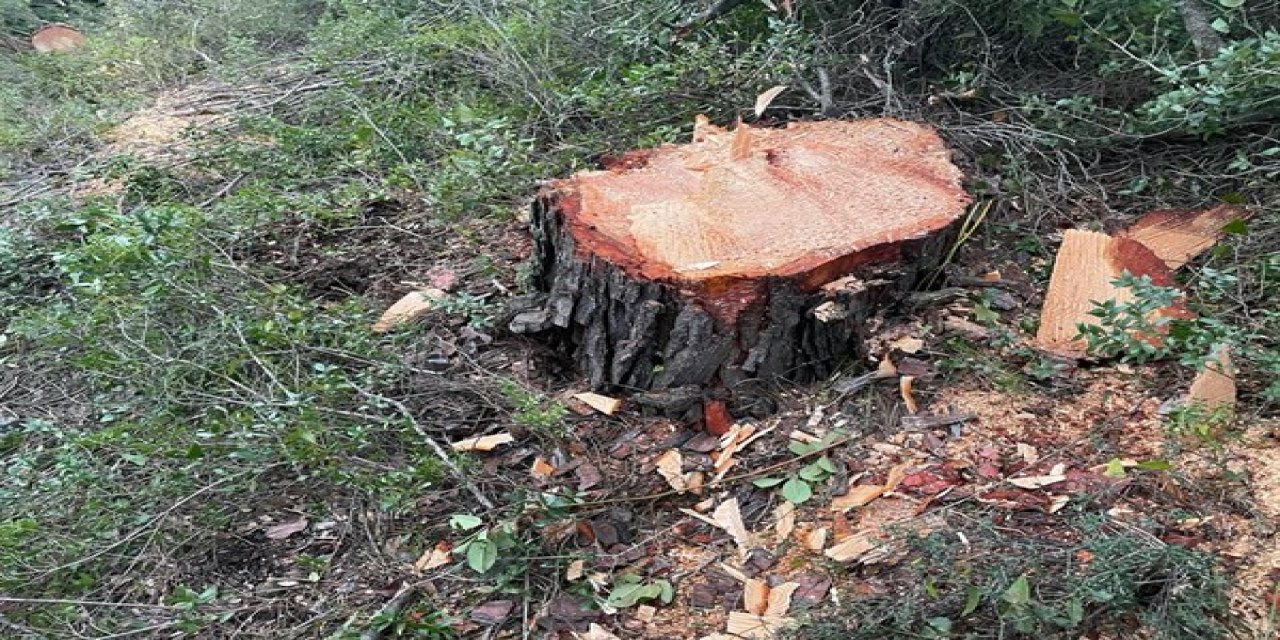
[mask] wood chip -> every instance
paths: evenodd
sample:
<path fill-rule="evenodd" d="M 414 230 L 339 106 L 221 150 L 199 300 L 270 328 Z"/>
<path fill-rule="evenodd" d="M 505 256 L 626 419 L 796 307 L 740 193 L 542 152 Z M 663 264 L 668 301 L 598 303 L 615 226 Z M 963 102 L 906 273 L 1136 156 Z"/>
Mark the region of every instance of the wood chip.
<path fill-rule="evenodd" d="M 434 307 L 436 301 L 445 296 L 445 292 L 438 289 L 428 289 L 408 293 L 386 310 L 379 319 L 371 328 L 374 332 L 386 332 L 396 327 L 416 319 L 424 315 Z"/>
<path fill-rule="evenodd" d="M 1145 245 L 1127 238 L 1113 238 L 1105 234 L 1080 230 L 1067 230 L 1058 251 L 1041 314 L 1040 325 L 1035 341 L 1038 346 L 1051 352 L 1070 357 L 1084 356 L 1085 343 L 1077 338 L 1079 325 L 1098 325 L 1101 319 L 1091 314 L 1096 302 L 1113 300 L 1120 304 L 1130 302 L 1135 298 L 1131 290 L 1114 286 L 1112 282 L 1126 271 L 1136 276 L 1149 276 L 1155 285 L 1174 286 L 1173 278 L 1167 266 Z M 1161 312 L 1170 315 L 1179 313 L 1178 309 L 1168 309 Z"/>
<path fill-rule="evenodd" d="M 508 433 L 497 434 L 466 439 L 451 444 L 451 448 L 455 451 L 460 452 L 471 452 L 475 451 L 484 452 L 490 451 L 501 445 L 508 444 L 515 440 L 514 436 Z"/>
<path fill-rule="evenodd" d="M 788 501 L 784 501 L 774 510 L 775 520 L 775 533 L 780 543 L 790 537 L 795 527 L 795 517 L 796 505 Z"/>
<path fill-rule="evenodd" d="M 1067 476 L 1058 474 L 1052 474 L 1048 475 L 1016 478 L 1008 478 L 1007 481 L 1015 486 L 1026 489 L 1038 489 L 1065 481 Z"/>
<path fill-rule="evenodd" d="M 566 579 L 571 582 L 577 581 L 582 578 L 585 572 L 585 561 L 580 559 L 571 562 L 566 569 Z"/>
<path fill-rule="evenodd" d="M 748 552 L 752 546 L 752 537 L 746 528 L 742 517 L 737 499 L 732 497 L 716 508 L 712 516 L 716 523 L 731 536 L 737 544 L 740 550 L 744 554 Z"/>
<path fill-rule="evenodd" d="M 787 582 L 773 587 L 769 590 L 768 603 L 763 615 L 768 616 L 785 616 L 790 610 L 793 595 L 800 585 L 794 582 Z"/>
<path fill-rule="evenodd" d="M 907 471 L 913 466 L 911 463 L 901 463 L 891 468 L 888 474 L 885 486 L 885 493 L 889 493 L 895 490 L 907 475 Z"/>
<path fill-rule="evenodd" d="M 775 637 L 787 626 L 792 623 L 790 619 L 779 616 L 761 616 L 743 612 L 730 612 L 728 618 L 727 633 L 752 640 L 770 640 Z"/>
<path fill-rule="evenodd" d="M 925 345 L 924 341 L 920 338 L 909 336 L 905 336 L 894 341 L 889 345 L 890 349 L 895 349 L 908 354 L 913 354 L 917 353 L 923 349 Z"/>
<path fill-rule="evenodd" d="M 531 468 L 531 474 L 536 477 L 547 478 L 553 476 L 556 472 L 556 468 L 543 458 L 539 456 L 535 458 Z"/>
<path fill-rule="evenodd" d="M 1039 460 L 1038 450 L 1033 446 L 1022 442 L 1016 444 L 1016 449 L 1018 453 L 1027 464 L 1033 464 Z"/>
<path fill-rule="evenodd" d="M 623 403 L 621 399 L 589 392 L 575 394 L 571 397 L 580 401 L 601 413 L 607 415 L 612 415 L 620 409 Z"/>
<path fill-rule="evenodd" d="M 655 462 L 657 471 L 667 482 L 672 489 L 682 493 L 689 490 L 682 470 L 683 466 L 683 458 L 678 449 L 670 449 L 662 454 Z"/>
<path fill-rule="evenodd" d="M 768 600 L 770 590 L 766 583 L 763 579 L 755 578 L 751 578 L 746 581 L 743 586 L 744 590 L 744 608 L 749 612 L 756 615 L 763 615 L 768 607 Z"/>
<path fill-rule="evenodd" d="M 913 383 L 916 376 L 901 376 L 899 382 L 901 396 L 909 413 L 914 414 L 919 413 L 919 407 L 913 395 Z"/>
<path fill-rule="evenodd" d="M 600 625 L 592 622 L 586 632 L 573 632 L 572 635 L 577 640 L 620 640 L 618 636 L 610 632 Z"/>
<path fill-rule="evenodd" d="M 1051 514 L 1056 513 L 1066 506 L 1070 501 L 1070 496 L 1066 495 L 1055 495 L 1050 497 L 1050 505 L 1047 511 Z"/>
<path fill-rule="evenodd" d="M 1148 213 L 1119 235 L 1139 242 L 1147 247 L 1171 269 L 1176 270 L 1211 247 L 1221 238 L 1224 226 L 1233 221 L 1247 219 L 1250 214 L 1249 210 L 1227 204 L 1205 209 L 1176 211 L 1170 210 L 1159 210 Z"/>
<path fill-rule="evenodd" d="M 655 616 L 657 611 L 656 607 L 649 605 L 641 605 L 636 608 L 635 619 L 647 623 L 652 622 Z"/>
<path fill-rule="evenodd" d="M 773 87 L 758 95 L 755 102 L 754 109 L 754 114 L 758 119 L 764 113 L 772 102 L 777 96 L 788 88 L 786 85 L 779 85 Z"/>
<path fill-rule="evenodd" d="M 852 487 L 845 495 L 832 498 L 831 507 L 842 512 L 854 508 L 864 506 L 884 494 L 886 490 L 883 485 L 859 485 Z"/>
<path fill-rule="evenodd" d="M 804 537 L 803 543 L 806 549 L 816 552 L 821 552 L 825 549 L 829 533 L 829 528 L 825 527 L 820 527 L 808 532 Z"/>
<path fill-rule="evenodd" d="M 283 540 L 306 529 L 309 521 L 305 518 L 301 518 L 295 521 L 280 524 L 267 528 L 264 535 L 269 539 L 276 540 Z"/>
<path fill-rule="evenodd" d="M 877 546 L 866 534 L 856 534 L 826 550 L 824 555 L 838 562 L 850 562 L 858 559 Z"/>
<path fill-rule="evenodd" d="M 1187 401 L 1188 405 L 1197 405 L 1211 411 L 1222 408 L 1233 409 L 1236 402 L 1236 393 L 1235 372 L 1231 361 L 1229 347 L 1223 346 L 1216 349 L 1209 358 L 1206 367 L 1196 376 L 1188 392 Z"/>

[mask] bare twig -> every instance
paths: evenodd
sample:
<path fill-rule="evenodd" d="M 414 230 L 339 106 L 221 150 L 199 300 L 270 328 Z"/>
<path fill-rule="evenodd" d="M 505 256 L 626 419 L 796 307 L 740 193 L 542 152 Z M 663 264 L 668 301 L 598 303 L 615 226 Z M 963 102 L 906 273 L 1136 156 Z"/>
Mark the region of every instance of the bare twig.
<path fill-rule="evenodd" d="M 137 603 L 81 600 L 73 599 L 51 599 L 8 597 L 0 596 L 0 603 L 51 605 L 67 605 L 101 607 L 139 608 L 168 609 L 174 608 L 169 605 L 146 603 Z"/>
<path fill-rule="evenodd" d="M 209 484 L 179 500 L 162 512 L 151 518 L 145 523 L 115 542 L 104 547 L 93 553 L 68 563 L 63 564 L 43 572 L 37 579 L 42 579 L 63 570 L 80 566 L 104 555 L 128 543 L 144 534 L 160 521 L 190 501 L 247 473 L 245 472 L 224 477 L 215 482 Z"/>
<path fill-rule="evenodd" d="M 408 420 L 414 431 L 425 440 L 431 449 L 454 478 L 475 497 L 479 504 L 489 510 L 493 510 L 496 506 L 478 488 L 454 462 L 442 446 L 423 429 L 407 406 L 396 399 L 373 393 L 363 389 L 358 389 L 361 394 L 373 400 L 384 402 L 391 405 Z"/>
<path fill-rule="evenodd" d="M 392 598 L 386 602 L 374 616 L 374 623 L 360 635 L 360 640 L 379 640 L 389 626 L 381 623 L 399 614 L 403 609 L 417 594 L 416 585 L 409 583 L 403 583 Z"/>

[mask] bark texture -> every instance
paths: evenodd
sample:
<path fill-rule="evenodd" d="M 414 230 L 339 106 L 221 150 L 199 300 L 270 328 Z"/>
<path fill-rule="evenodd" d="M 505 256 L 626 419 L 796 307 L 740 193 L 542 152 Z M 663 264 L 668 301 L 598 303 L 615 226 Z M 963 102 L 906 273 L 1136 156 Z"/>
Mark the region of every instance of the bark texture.
<path fill-rule="evenodd" d="M 654 149 L 622 160 L 610 175 L 590 174 L 578 181 L 566 180 L 543 192 L 531 206 L 534 282 L 542 295 L 515 315 L 509 326 L 516 333 L 540 334 L 572 358 L 597 392 L 651 392 L 636 399 L 676 414 L 698 403 L 708 393 L 724 393 L 735 399 L 753 396 L 759 384 L 781 380 L 803 382 L 827 376 L 862 352 L 870 319 L 890 307 L 941 261 L 952 228 L 969 199 L 958 187 L 958 172 L 945 161 L 944 180 L 914 164 L 907 173 L 937 189 L 944 204 L 932 207 L 914 203 L 903 193 L 902 216 L 881 204 L 869 207 L 866 219 L 814 210 L 800 193 L 797 211 L 774 211 L 785 220 L 780 227 L 751 213 L 734 216 L 733 207 L 751 208 L 752 199 L 736 191 L 776 175 L 788 188 L 800 182 L 776 156 L 787 154 L 783 142 L 764 143 L 758 167 L 752 169 L 742 141 L 725 137 L 730 176 L 708 176 L 720 195 L 706 216 L 669 202 L 613 206 L 627 197 L 617 196 L 604 203 L 586 196 L 599 181 L 601 193 L 614 194 L 626 185 L 641 184 L 632 191 L 674 198 L 659 175 L 636 182 L 622 175 L 646 167 L 667 171 L 663 163 L 683 148 Z M 670 246 L 627 242 L 659 225 L 676 227 Z M 849 239 L 804 230 L 803 215 L 823 216 L 820 225 L 846 225 Z M 709 171 L 702 150 L 674 164 Z M 796 241 L 823 240 L 823 248 L 812 255 L 796 251 Z M 704 237 L 729 238 L 730 249 L 699 244 Z M 876 229 L 874 242 L 857 238 L 863 227 Z M 753 240 L 747 229 L 762 224 L 769 230 Z M 692 216 L 694 232 L 680 234 L 681 223 Z M 759 242 L 760 257 L 742 247 L 749 241 Z M 654 210 L 678 212 L 655 223 Z M 628 227 L 615 218 L 637 211 Z M 681 185 L 702 176 L 673 176 Z M 783 237 L 790 226 L 799 229 L 794 238 Z M 913 206 L 924 211 L 917 226 Z M 804 156 L 803 166 L 813 165 L 812 156 Z M 831 144 L 825 133 L 815 140 Z M 937 153 L 931 141 L 926 153 Z"/>

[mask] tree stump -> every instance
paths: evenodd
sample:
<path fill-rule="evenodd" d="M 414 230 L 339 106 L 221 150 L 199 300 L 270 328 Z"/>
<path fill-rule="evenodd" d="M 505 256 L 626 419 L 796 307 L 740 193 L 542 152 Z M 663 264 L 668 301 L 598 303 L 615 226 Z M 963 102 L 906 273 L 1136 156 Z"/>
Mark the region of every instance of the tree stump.
<path fill-rule="evenodd" d="M 544 293 L 538 304 L 515 315 L 509 327 L 517 333 L 542 334 L 571 353 L 595 390 L 607 392 L 669 390 L 658 396 L 699 400 L 708 388 L 740 392 L 752 381 L 787 380 L 803 382 L 826 376 L 848 359 L 862 353 L 869 319 L 909 291 L 921 274 L 941 263 L 948 232 L 971 202 L 940 138 L 926 126 L 888 119 L 794 123 L 782 130 L 739 126 L 733 131 L 718 129 L 700 117 L 692 144 L 633 151 L 605 164 L 605 170 L 585 172 L 552 183 L 537 196 L 531 210 L 535 285 Z"/>

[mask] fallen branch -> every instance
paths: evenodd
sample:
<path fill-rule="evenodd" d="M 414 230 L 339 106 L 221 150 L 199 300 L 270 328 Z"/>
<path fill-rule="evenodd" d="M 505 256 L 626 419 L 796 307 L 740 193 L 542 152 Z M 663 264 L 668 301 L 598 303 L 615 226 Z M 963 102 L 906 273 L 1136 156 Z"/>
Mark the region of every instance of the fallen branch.
<path fill-rule="evenodd" d="M 406 605 L 416 596 L 417 590 L 415 585 L 408 583 L 403 583 L 393 597 L 383 605 L 374 616 L 371 626 L 360 635 L 360 640 L 379 640 L 391 625 L 387 623 L 401 612 Z"/>

